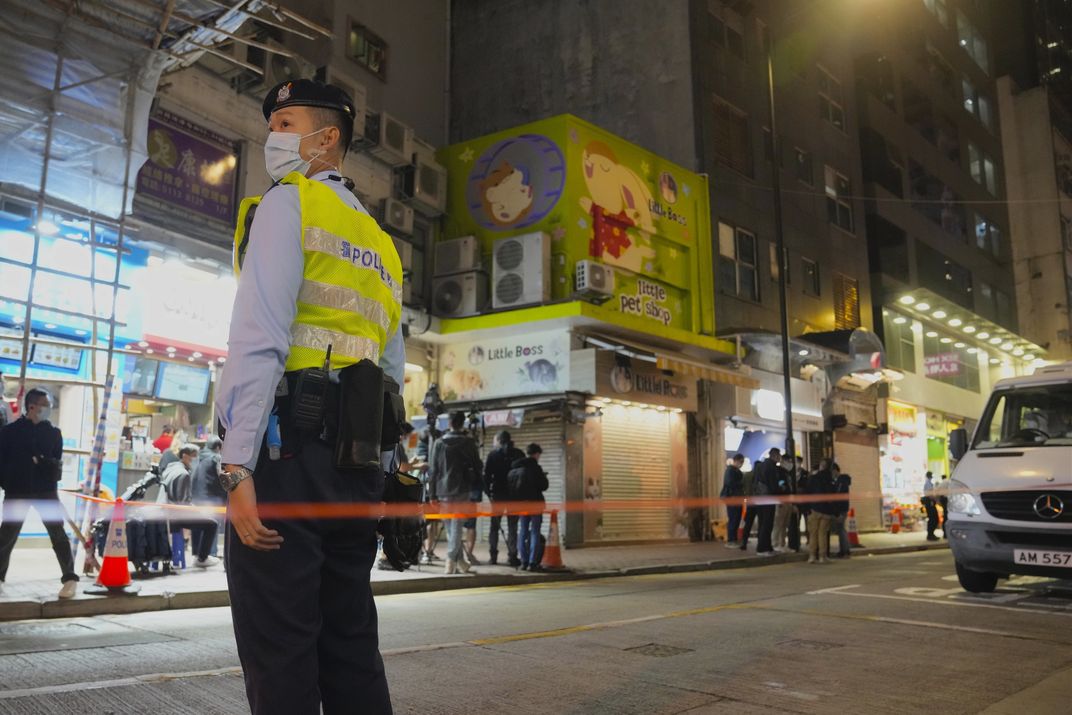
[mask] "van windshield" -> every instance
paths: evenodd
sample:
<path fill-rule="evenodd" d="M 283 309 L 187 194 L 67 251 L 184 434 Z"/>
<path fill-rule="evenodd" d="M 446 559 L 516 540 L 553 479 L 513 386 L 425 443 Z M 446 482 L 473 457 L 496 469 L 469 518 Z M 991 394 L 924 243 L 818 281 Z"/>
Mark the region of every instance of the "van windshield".
<path fill-rule="evenodd" d="M 1066 383 L 1001 390 L 993 394 L 976 432 L 973 449 L 1034 446 L 1072 446 L 1072 384 Z"/>

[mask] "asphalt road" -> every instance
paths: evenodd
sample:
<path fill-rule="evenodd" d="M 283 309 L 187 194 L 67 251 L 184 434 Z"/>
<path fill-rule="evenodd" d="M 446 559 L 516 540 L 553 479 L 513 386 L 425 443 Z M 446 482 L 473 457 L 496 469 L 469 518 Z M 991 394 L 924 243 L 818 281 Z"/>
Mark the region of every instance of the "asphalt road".
<path fill-rule="evenodd" d="M 397 713 L 721 713 L 810 712 L 1068 713 L 1072 708 L 1072 584 L 1024 578 L 1001 585 L 997 594 L 976 597 L 958 589 L 948 551 L 857 558 L 827 566 L 791 564 L 727 571 L 614 578 L 577 582 L 380 597 L 382 645 Z M 241 713 L 246 709 L 227 609 L 204 609 L 78 619 L 0 623 L 0 713 Z"/>

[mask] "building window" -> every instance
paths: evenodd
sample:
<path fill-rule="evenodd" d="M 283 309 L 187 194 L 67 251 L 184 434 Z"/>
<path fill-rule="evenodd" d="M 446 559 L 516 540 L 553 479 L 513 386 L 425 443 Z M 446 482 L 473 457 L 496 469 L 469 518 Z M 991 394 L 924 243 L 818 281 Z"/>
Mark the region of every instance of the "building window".
<path fill-rule="evenodd" d="M 777 251 L 775 242 L 769 243 L 769 261 L 771 280 L 776 282 L 778 279 L 780 268 L 777 261 Z M 791 274 L 788 248 L 783 249 L 783 260 L 782 265 L 786 272 L 786 285 L 791 284 Z"/>
<path fill-rule="evenodd" d="M 884 333 L 887 361 L 888 365 L 908 372 L 915 372 L 916 368 L 915 357 L 915 336 L 911 320 L 905 316 L 888 311 L 884 311 Z"/>
<path fill-rule="evenodd" d="M 753 301 L 759 303 L 758 260 L 757 242 L 755 235 L 747 231 L 720 222 L 718 226 L 719 234 L 719 288 L 722 293 Z"/>
<path fill-rule="evenodd" d="M 357 63 L 381 79 L 386 80 L 387 44 L 377 35 L 361 24 L 351 22 L 348 43 L 348 56 Z"/>
<path fill-rule="evenodd" d="M 839 273 L 835 273 L 833 277 L 833 293 L 835 326 L 836 330 L 854 329 L 860 327 L 859 292 L 858 280 L 850 278 Z"/>
<path fill-rule="evenodd" d="M 721 8 L 716 8 L 725 14 L 721 17 L 713 11 L 709 14 L 711 34 L 715 44 L 721 47 L 725 47 L 728 51 L 739 59 L 744 60 L 743 22 L 739 17 Z"/>
<path fill-rule="evenodd" d="M 975 312 L 987 318 L 992 320 L 996 318 L 997 311 L 994 296 L 994 290 L 991 284 L 984 281 L 979 281 L 975 302 L 976 308 Z"/>
<path fill-rule="evenodd" d="M 986 41 L 979 29 L 971 22 L 963 12 L 957 10 L 957 29 L 960 46 L 973 58 L 976 63 L 985 73 L 989 74 L 989 62 Z"/>
<path fill-rule="evenodd" d="M 923 343 L 924 351 L 924 376 L 951 385 L 976 392 L 980 390 L 979 379 L 979 356 L 976 350 L 968 347 L 962 342 L 956 342 L 954 337 L 943 336 L 934 331 L 929 331 L 924 337 Z"/>
<path fill-rule="evenodd" d="M 811 153 L 798 147 L 794 151 L 795 161 L 795 175 L 798 180 L 810 186 L 814 186 L 814 181 L 812 159 Z"/>
<path fill-rule="evenodd" d="M 997 194 L 995 165 L 991 157 L 974 144 L 969 141 L 969 167 L 972 178 L 978 183 L 983 186 L 993 195 Z"/>
<path fill-rule="evenodd" d="M 752 171 L 751 143 L 749 135 L 747 115 L 726 102 L 716 98 L 714 102 L 714 151 L 716 160 L 741 174 L 751 177 Z"/>
<path fill-rule="evenodd" d="M 820 66 L 817 70 L 820 111 L 821 116 L 842 131 L 846 130 L 842 89 L 840 82 Z"/>
<path fill-rule="evenodd" d="M 1013 313 L 1013 303 L 1009 294 L 999 289 L 994 290 L 997 317 L 996 322 L 1005 327 L 1011 329 L 1015 329 L 1016 323 Z"/>
<path fill-rule="evenodd" d="M 947 5 L 947 0 L 924 0 L 924 4 L 929 11 L 933 14 L 943 27 L 949 28 L 950 24 L 950 20 Z"/>
<path fill-rule="evenodd" d="M 802 288 L 804 294 L 814 297 L 820 297 L 821 293 L 821 283 L 819 267 L 817 262 L 807 258 L 802 258 Z"/>
<path fill-rule="evenodd" d="M 851 198 L 851 185 L 849 179 L 827 165 L 825 171 L 825 188 L 829 221 L 850 233 L 854 231 Z"/>
<path fill-rule="evenodd" d="M 979 214 L 975 214 L 975 228 L 976 246 L 981 250 L 989 252 L 996 257 L 1000 256 L 1001 252 L 1001 233 L 999 227 L 995 224 Z"/>
<path fill-rule="evenodd" d="M 975 117 L 988 129 L 993 130 L 993 105 L 990 99 L 976 88 L 969 78 L 963 77 L 962 83 L 963 106 L 966 111 Z"/>

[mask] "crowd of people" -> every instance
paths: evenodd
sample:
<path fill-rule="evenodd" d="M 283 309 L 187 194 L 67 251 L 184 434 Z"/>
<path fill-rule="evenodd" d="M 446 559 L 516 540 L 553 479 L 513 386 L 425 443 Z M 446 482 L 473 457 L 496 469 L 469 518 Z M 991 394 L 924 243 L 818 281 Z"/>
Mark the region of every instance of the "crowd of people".
<path fill-rule="evenodd" d="M 749 539 L 754 527 L 756 534 L 756 554 L 762 556 L 771 556 L 777 553 L 800 549 L 800 519 L 805 519 L 809 563 L 828 563 L 831 557 L 848 558 L 851 552 L 846 525 L 849 509 L 850 476 L 841 473 L 838 463 L 823 458 L 815 470 L 810 472 L 803 469 L 802 459 L 783 455 L 778 448 L 772 448 L 765 459 L 756 464 L 751 473 L 745 474 L 742 470 L 746 460 L 744 455 L 736 454 L 727 466 L 723 477 L 722 498 L 732 500 L 727 506 L 727 547 L 747 550 Z M 830 538 L 832 534 L 838 535 L 838 550 L 830 554 Z M 747 503 L 753 497 L 785 497 L 781 500 L 761 499 Z M 804 498 L 793 499 L 794 494 Z"/>

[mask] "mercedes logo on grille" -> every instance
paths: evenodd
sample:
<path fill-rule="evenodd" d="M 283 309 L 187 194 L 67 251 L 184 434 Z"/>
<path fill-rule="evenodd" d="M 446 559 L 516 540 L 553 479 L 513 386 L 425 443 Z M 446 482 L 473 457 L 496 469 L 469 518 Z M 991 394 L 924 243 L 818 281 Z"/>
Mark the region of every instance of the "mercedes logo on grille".
<path fill-rule="evenodd" d="M 1035 512 L 1040 518 L 1051 520 L 1056 519 L 1064 513 L 1065 507 L 1063 500 L 1055 495 L 1049 494 L 1044 494 L 1036 499 L 1033 506 Z"/>

